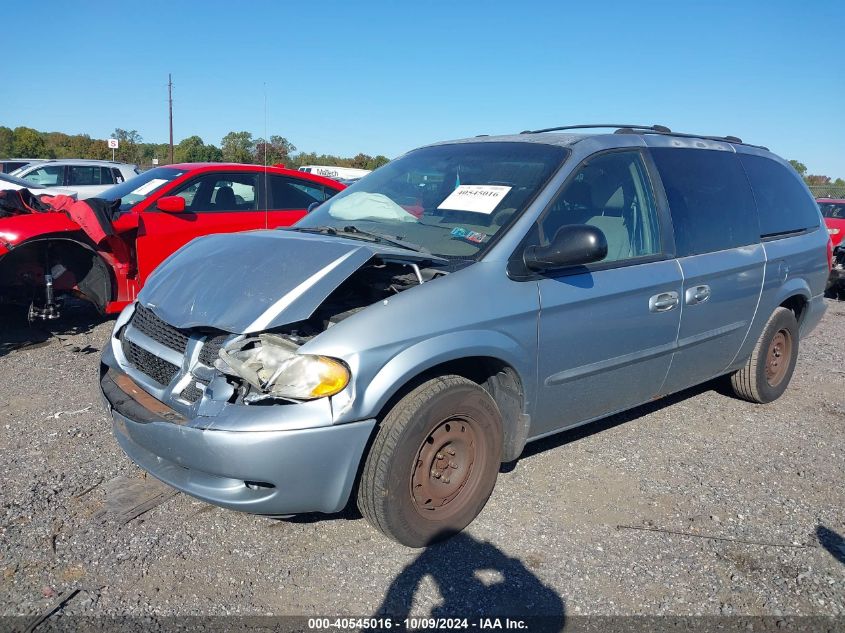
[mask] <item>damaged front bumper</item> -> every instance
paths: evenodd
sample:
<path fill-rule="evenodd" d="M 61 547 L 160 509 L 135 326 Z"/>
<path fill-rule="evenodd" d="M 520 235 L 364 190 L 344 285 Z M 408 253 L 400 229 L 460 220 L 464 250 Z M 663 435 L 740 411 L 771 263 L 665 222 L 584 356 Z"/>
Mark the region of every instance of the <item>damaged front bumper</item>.
<path fill-rule="evenodd" d="M 188 419 L 138 388 L 121 368 L 110 347 L 106 346 L 102 360 L 100 385 L 105 404 L 112 416 L 115 437 L 128 456 L 143 469 L 168 484 L 199 499 L 228 508 L 257 514 L 278 516 L 309 512 L 338 512 L 346 505 L 367 443 L 375 424 L 373 419 L 344 424 L 332 424 L 330 407 L 326 405 L 291 404 L 258 406 L 227 404 L 213 416 Z"/>

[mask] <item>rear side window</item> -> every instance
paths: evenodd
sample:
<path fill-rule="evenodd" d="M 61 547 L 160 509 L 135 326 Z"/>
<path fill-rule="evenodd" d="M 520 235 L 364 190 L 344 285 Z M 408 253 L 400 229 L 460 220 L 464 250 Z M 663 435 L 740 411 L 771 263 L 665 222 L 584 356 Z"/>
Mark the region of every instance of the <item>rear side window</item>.
<path fill-rule="evenodd" d="M 819 203 L 819 208 L 825 218 L 836 219 L 845 219 L 845 203 L 840 204 L 838 203 Z"/>
<path fill-rule="evenodd" d="M 75 186 L 105 185 L 114 184 L 111 174 L 108 168 L 97 166 L 81 166 L 73 165 L 68 167 L 69 179 L 69 184 Z"/>
<path fill-rule="evenodd" d="M 736 154 L 723 151 L 680 148 L 652 148 L 651 152 L 660 174 L 669 204 L 673 223 L 677 253 L 679 257 L 723 250 L 758 242 L 760 232 L 752 192 Z"/>
<path fill-rule="evenodd" d="M 271 208 L 275 210 L 306 210 L 313 202 L 322 202 L 328 198 L 323 187 L 317 186 L 305 185 L 300 181 L 280 176 L 270 176 Z"/>
<path fill-rule="evenodd" d="M 768 237 L 787 234 L 818 227 L 819 223 L 817 205 L 799 181 L 797 176 L 784 166 L 768 158 L 750 155 L 740 155 L 739 159 L 747 174 L 752 187 L 758 210 L 761 236 Z"/>

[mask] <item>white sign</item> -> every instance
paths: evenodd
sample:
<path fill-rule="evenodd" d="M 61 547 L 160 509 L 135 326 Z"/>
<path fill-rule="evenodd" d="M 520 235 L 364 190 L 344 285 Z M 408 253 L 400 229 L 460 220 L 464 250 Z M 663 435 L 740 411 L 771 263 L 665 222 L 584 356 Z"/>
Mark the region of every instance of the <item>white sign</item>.
<path fill-rule="evenodd" d="M 108 142 L 108 148 L 112 149 L 116 149 L 119 147 L 119 143 L 118 139 L 113 138 L 109 138 L 107 142 Z"/>
<path fill-rule="evenodd" d="M 159 159 L 157 158 L 153 158 L 152 161 L 152 165 L 159 165 Z"/>
<path fill-rule="evenodd" d="M 464 211 L 487 214 L 491 214 L 511 189 L 511 186 L 488 185 L 460 185 L 436 208 L 446 210 Z"/>
<path fill-rule="evenodd" d="M 142 196 L 144 196 L 151 192 L 161 185 L 168 181 L 165 179 L 153 179 L 148 182 L 140 186 L 131 192 L 131 194 Z"/>

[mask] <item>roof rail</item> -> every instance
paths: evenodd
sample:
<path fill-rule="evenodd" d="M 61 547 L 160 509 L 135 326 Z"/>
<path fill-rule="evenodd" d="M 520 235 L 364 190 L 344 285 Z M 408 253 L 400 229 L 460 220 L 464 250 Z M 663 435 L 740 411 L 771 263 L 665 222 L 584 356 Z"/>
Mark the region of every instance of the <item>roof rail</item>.
<path fill-rule="evenodd" d="M 580 125 L 561 126 L 535 130 L 525 130 L 520 134 L 530 134 L 577 129 L 604 128 L 619 128 L 635 130 L 646 130 L 661 133 L 671 133 L 671 130 L 667 127 L 660 125 L 647 126 L 641 125 L 615 124 L 578 124 Z"/>
<path fill-rule="evenodd" d="M 565 130 L 599 128 L 617 128 L 614 133 L 617 134 L 658 134 L 675 136 L 685 138 L 695 138 L 746 145 L 769 151 L 768 147 L 743 142 L 739 137 L 729 135 L 725 136 L 702 135 L 689 133 L 673 132 L 666 126 L 658 125 L 647 126 L 641 125 L 606 124 L 584 124 L 580 125 L 563 126 L 536 130 L 527 130 L 520 133 L 523 134 L 531 134 Z"/>

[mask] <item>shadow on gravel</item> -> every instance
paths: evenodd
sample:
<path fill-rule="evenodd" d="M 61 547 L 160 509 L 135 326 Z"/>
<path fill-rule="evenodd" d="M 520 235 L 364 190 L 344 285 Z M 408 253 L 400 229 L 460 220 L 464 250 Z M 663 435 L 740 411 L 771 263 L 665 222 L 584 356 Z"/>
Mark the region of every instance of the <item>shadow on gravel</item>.
<path fill-rule="evenodd" d="M 431 612 L 421 617 L 441 618 L 501 618 L 504 627 L 504 618 L 517 619 L 531 618 L 531 630 L 561 631 L 564 626 L 565 607 L 561 597 L 532 573 L 520 559 L 510 557 L 489 542 L 480 542 L 463 531 L 442 542 L 429 546 L 393 580 L 375 617 L 389 615 L 396 621 L 408 617 L 417 591 L 426 577 L 432 580 L 443 599 L 442 603 L 432 607 Z"/>
<path fill-rule="evenodd" d="M 108 318 L 99 314 L 92 304 L 82 300 L 69 299 L 63 308 L 61 318 L 51 321 L 36 321 L 30 324 L 27 320 L 26 310 L 18 307 L 5 306 L 0 309 L 0 357 L 21 350 L 47 346 L 53 342 L 64 344 L 61 337 L 87 333 Z M 82 353 L 97 353 L 98 349 L 87 345 L 81 348 L 71 346 L 71 351 Z"/>
<path fill-rule="evenodd" d="M 520 460 L 567 444 L 604 431 L 647 415 L 706 392 L 714 391 L 724 396 L 733 398 L 728 382 L 725 378 L 718 378 L 640 406 L 548 437 L 528 444 L 521 455 L 517 460 L 502 465 L 500 472 L 506 473 L 514 470 Z"/>
<path fill-rule="evenodd" d="M 837 533 L 819 524 L 816 530 L 816 535 L 820 544 L 840 563 L 845 565 L 845 539 Z"/>

